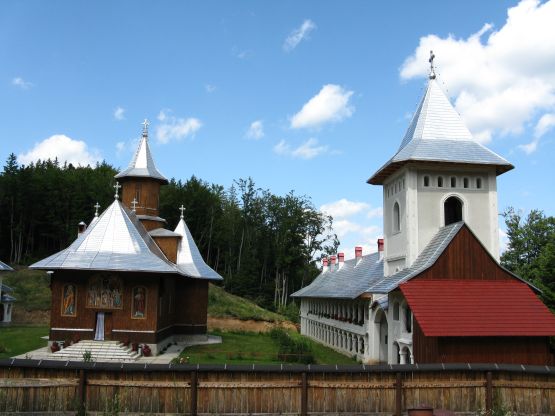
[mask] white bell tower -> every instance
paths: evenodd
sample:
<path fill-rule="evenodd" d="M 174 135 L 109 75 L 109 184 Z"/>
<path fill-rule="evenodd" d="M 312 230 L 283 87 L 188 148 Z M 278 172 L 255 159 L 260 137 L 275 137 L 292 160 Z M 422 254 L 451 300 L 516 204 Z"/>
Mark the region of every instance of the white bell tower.
<path fill-rule="evenodd" d="M 499 262 L 499 238 L 496 176 L 514 168 L 508 161 L 475 141 L 464 123 L 437 82 L 433 64 L 434 55 L 431 54 L 430 63 L 431 67 L 427 88 L 396 154 L 369 179 L 368 183 L 383 186 L 384 270 L 386 276 L 411 266 L 421 252 L 440 228 L 459 221 L 465 222 L 495 259 Z"/>

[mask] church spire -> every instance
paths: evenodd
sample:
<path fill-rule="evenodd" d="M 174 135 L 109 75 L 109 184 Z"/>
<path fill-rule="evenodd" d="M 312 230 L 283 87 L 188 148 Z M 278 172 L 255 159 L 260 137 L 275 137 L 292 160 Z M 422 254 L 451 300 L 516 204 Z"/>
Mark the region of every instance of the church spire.
<path fill-rule="evenodd" d="M 432 50 L 430 52 L 429 64 L 430 62 L 430 67 L 429 80 L 436 79 L 436 77 L 435 70 L 433 60 L 434 62 L 435 56 Z"/>
<path fill-rule="evenodd" d="M 115 176 L 116 179 L 136 177 L 134 178 L 150 178 L 161 182 L 166 185 L 169 181 L 162 175 L 156 167 L 150 149 L 148 139 L 148 130 L 149 122 L 146 118 L 141 124 L 143 125 L 142 136 L 136 151 L 128 167 L 124 170 Z"/>

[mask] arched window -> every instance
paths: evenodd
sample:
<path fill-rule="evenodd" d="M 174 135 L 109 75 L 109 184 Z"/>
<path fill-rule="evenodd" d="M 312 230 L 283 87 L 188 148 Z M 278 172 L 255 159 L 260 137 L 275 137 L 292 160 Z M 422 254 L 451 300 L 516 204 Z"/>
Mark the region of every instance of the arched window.
<path fill-rule="evenodd" d="M 481 178 L 477 178 L 476 181 L 476 187 L 477 189 L 481 189 L 482 187 L 482 180 Z"/>
<path fill-rule="evenodd" d="M 447 199 L 444 204 L 444 212 L 445 226 L 456 222 L 462 221 L 462 203 L 459 198 L 452 196 Z"/>
<path fill-rule="evenodd" d="M 457 185 L 457 181 L 456 177 L 451 177 L 450 180 L 451 184 L 450 184 L 452 188 L 455 188 Z"/>
<path fill-rule="evenodd" d="M 468 188 L 469 186 L 469 180 L 468 178 L 464 178 L 463 180 L 463 184 L 464 188 Z"/>
<path fill-rule="evenodd" d="M 400 313 L 399 315 L 400 306 L 398 302 L 396 302 L 394 303 L 393 314 L 393 320 L 398 321 Z"/>
<path fill-rule="evenodd" d="M 443 177 L 439 176 L 437 179 L 437 186 L 439 187 L 443 187 Z"/>
<path fill-rule="evenodd" d="M 411 333 L 412 331 L 412 313 L 408 304 L 406 308 L 404 308 L 405 312 L 405 328 L 408 333 Z"/>
<path fill-rule="evenodd" d="M 393 232 L 399 232 L 400 230 L 400 211 L 399 204 L 395 201 L 393 208 Z"/>
<path fill-rule="evenodd" d="M 424 176 L 424 187 L 429 187 L 429 176 Z"/>

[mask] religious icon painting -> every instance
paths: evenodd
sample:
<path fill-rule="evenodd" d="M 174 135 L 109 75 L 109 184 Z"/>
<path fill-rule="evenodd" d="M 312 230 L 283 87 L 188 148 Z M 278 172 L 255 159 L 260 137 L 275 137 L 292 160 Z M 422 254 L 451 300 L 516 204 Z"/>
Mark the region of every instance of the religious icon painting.
<path fill-rule="evenodd" d="M 147 291 L 145 287 L 140 286 L 132 288 L 132 306 L 131 310 L 132 310 L 131 318 L 136 319 L 146 319 L 146 297 Z"/>
<path fill-rule="evenodd" d="M 62 293 L 61 316 L 69 316 L 76 317 L 76 286 L 72 284 L 65 284 L 62 289 Z"/>
<path fill-rule="evenodd" d="M 94 276 L 89 279 L 87 291 L 87 307 L 91 308 L 108 309 L 123 309 L 122 290 L 122 284 L 121 279 L 116 276 L 104 274 Z"/>

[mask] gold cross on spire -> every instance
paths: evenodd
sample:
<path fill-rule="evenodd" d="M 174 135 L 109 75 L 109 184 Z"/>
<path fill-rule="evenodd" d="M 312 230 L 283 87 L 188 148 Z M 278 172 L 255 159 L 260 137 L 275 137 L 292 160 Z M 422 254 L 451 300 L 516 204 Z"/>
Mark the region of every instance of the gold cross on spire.
<path fill-rule="evenodd" d="M 113 186 L 115 189 L 115 194 L 114 198 L 117 199 L 119 198 L 119 190 L 122 186 L 118 183 L 120 182 L 115 182 L 117 183 Z"/>
<path fill-rule="evenodd" d="M 434 65 L 433 60 L 434 62 L 435 56 L 432 50 L 430 52 L 429 64 L 430 62 L 430 68 L 429 79 L 435 79 L 436 77 Z"/>
<path fill-rule="evenodd" d="M 183 214 L 185 210 L 185 206 L 184 208 L 183 203 L 179 209 L 181 211 L 180 218 L 181 219 L 185 218 L 184 217 L 184 214 Z"/>

